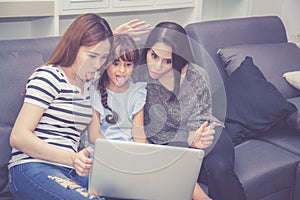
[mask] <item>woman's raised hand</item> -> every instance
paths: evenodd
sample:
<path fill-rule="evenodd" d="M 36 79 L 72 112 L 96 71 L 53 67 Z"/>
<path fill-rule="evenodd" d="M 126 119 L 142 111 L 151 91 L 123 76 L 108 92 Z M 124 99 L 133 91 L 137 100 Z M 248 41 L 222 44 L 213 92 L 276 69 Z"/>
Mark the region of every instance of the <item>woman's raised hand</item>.
<path fill-rule="evenodd" d="M 137 19 L 134 19 L 130 21 L 123 24 L 122 24 L 114 30 L 114 34 L 127 34 L 131 36 L 135 41 L 139 41 L 142 39 L 138 36 L 145 34 L 149 32 L 148 28 L 152 27 L 144 21 L 141 21 Z"/>
<path fill-rule="evenodd" d="M 190 146 L 194 148 L 199 148 L 203 149 L 207 148 L 213 144 L 214 137 L 216 124 L 214 121 L 213 123 L 209 125 L 209 124 L 206 120 L 195 133 L 193 140 Z"/>

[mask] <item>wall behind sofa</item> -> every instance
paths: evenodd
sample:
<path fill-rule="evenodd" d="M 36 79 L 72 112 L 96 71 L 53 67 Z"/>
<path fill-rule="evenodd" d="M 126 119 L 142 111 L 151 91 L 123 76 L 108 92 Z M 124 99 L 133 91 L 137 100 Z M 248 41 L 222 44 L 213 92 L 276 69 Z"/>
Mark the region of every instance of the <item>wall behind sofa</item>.
<path fill-rule="evenodd" d="M 7 39 L 32 38 L 62 35 L 66 29 L 74 20 L 79 14 L 90 12 L 96 13 L 106 18 L 113 29 L 122 23 L 137 18 L 141 20 L 147 20 L 147 22 L 153 25 L 162 20 L 167 21 L 165 20 L 175 21 L 183 25 L 192 22 L 201 21 L 202 13 L 202 0 L 138 0 L 102 0 L 86 1 L 54 0 L 0 0 L 0 40 Z M 116 5 L 118 1 L 120 5 Z"/>
<path fill-rule="evenodd" d="M 177 22 L 183 25 L 198 21 L 204 21 L 216 19 L 220 19 L 262 15 L 277 15 L 281 17 L 286 27 L 289 40 L 296 42 L 300 45 L 300 22 L 299 24 L 300 14 L 298 11 L 300 4 L 300 0 L 186 0 L 186 2 L 193 2 L 194 6 L 187 7 L 183 6 L 179 6 L 171 9 L 148 9 L 144 11 L 137 11 L 138 7 L 131 7 L 125 8 L 126 12 L 112 12 L 98 13 L 106 18 L 113 28 L 117 27 L 120 24 L 134 18 L 138 18 L 144 20 L 153 25 L 160 21 L 164 21 L 168 20 Z M 0 40 L 7 39 L 30 38 L 52 36 L 62 35 L 71 22 L 78 16 L 75 14 L 62 15 L 58 13 L 59 2 L 69 0 L 0 0 Z M 148 0 L 146 1 L 167 2 L 176 2 L 182 5 L 186 4 L 178 0 Z M 116 0 L 108 0 L 110 3 Z M 10 12 L 14 14 L 9 15 Z M 132 2 L 129 0 L 126 2 Z M 167 8 L 168 6 L 163 7 Z"/>
<path fill-rule="evenodd" d="M 300 14 L 299 10 L 300 6 L 300 0 L 203 0 L 203 5 L 202 20 L 206 21 L 208 20 L 229 18 L 240 17 L 252 16 L 271 15 L 276 15 L 280 17 L 284 22 L 289 40 L 296 42 L 300 47 L 300 24 L 299 22 L 300 18 Z"/>

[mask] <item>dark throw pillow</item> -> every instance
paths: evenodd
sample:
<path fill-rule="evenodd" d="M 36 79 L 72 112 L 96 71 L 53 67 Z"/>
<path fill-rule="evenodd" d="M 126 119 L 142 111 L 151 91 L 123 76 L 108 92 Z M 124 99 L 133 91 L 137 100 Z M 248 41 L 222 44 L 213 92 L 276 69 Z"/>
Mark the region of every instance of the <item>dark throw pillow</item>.
<path fill-rule="evenodd" d="M 257 66 L 255 66 L 251 57 L 246 57 L 244 61 L 241 64 L 231 75 L 225 82 L 226 100 L 227 111 L 226 112 L 225 123 L 232 132 L 235 143 L 240 143 L 243 139 L 256 136 L 259 133 L 264 132 L 296 110 L 295 106 L 287 101 L 283 96 L 276 88 L 276 87 L 266 80 L 264 76 Z"/>
<path fill-rule="evenodd" d="M 259 68 L 264 75 L 266 79 L 270 82 L 287 98 L 292 98 L 300 95 L 300 91 L 291 86 L 282 76 L 285 72 L 298 71 L 300 70 L 299 62 L 300 64 L 300 50 L 298 46 L 293 43 L 283 42 L 285 43 L 253 44 L 249 44 L 225 47 L 219 50 L 218 54 L 222 61 L 223 61 L 226 73 L 230 76 L 231 73 L 240 66 L 241 62 L 245 59 L 246 56 L 252 57 L 255 65 Z"/>

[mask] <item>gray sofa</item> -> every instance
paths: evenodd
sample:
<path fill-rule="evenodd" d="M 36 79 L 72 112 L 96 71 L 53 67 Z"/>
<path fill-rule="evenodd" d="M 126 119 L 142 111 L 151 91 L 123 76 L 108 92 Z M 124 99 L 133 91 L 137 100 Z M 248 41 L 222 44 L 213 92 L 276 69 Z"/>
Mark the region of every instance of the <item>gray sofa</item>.
<path fill-rule="evenodd" d="M 223 116 L 219 114 L 223 112 L 224 107 L 230 107 L 228 112 L 232 112 L 234 106 L 242 110 L 250 107 L 242 118 L 255 115 L 259 118 L 258 114 L 264 114 L 262 120 L 269 118 L 268 113 L 259 113 L 261 110 L 254 110 L 264 101 L 269 100 L 259 109 L 264 110 L 266 106 L 276 111 L 269 105 L 276 100 L 262 95 L 255 99 L 252 88 L 241 84 L 230 85 L 230 83 L 245 82 L 242 77 L 237 77 L 233 82 L 230 77 L 234 76 L 234 71 L 247 55 L 252 57 L 254 63 L 261 71 L 269 83 L 276 87 L 278 93 L 282 94 L 281 99 L 292 102 L 299 107 L 300 97 L 300 91 L 289 85 L 282 75 L 286 72 L 300 70 L 300 49 L 294 44 L 288 43 L 285 28 L 281 20 L 274 16 L 259 17 L 232 19 L 211 21 L 189 24 L 185 27 L 190 38 L 197 63 L 205 68 L 209 74 L 214 101 L 216 115 Z M 245 189 L 247 199 L 252 200 L 300 200 L 300 164 L 300 130 L 293 128 L 287 121 L 291 116 L 277 116 L 276 124 L 269 125 L 272 120 L 262 122 L 258 120 L 250 119 L 242 125 L 243 120 L 233 118 L 239 114 L 226 113 L 227 122 L 232 122 L 232 118 L 238 123 L 230 123 L 231 126 L 249 128 L 242 134 L 238 134 L 236 149 L 235 170 Z M 233 102 L 224 103 L 215 94 L 225 90 L 227 96 Z M 257 88 L 253 88 L 263 94 L 268 92 Z M 248 103 L 255 103 L 253 111 Z M 240 95 L 238 99 L 234 99 L 233 95 Z M 291 115 L 300 116 L 297 111 Z M 243 97 L 248 91 L 250 96 Z M 224 84 L 234 88 L 226 88 Z M 233 105 L 236 102 L 238 106 Z"/>
<path fill-rule="evenodd" d="M 245 142 L 243 142 L 235 147 L 236 151 L 235 170 L 245 188 L 247 198 L 250 200 L 258 199 L 263 200 L 300 200 L 300 133 L 286 125 L 284 118 L 257 137 L 255 135 Z M 57 36 L 50 38 L 29 39 L 21 40 L 0 41 L 0 82 L 1 101 L 0 106 L 1 114 L 0 131 L 0 200 L 11 199 L 8 186 L 7 164 L 9 160 L 10 156 L 9 136 L 13 125 L 22 103 L 26 81 L 35 68 L 49 58 L 59 39 Z M 259 18 L 250 18 L 203 22 L 190 24 L 185 27 L 190 36 L 196 60 L 201 66 L 205 67 L 209 74 L 212 88 L 213 94 L 217 93 L 223 87 L 223 80 L 228 79 L 227 71 L 224 70 L 224 64 L 217 53 L 218 49 L 237 45 L 246 44 L 287 43 L 286 33 L 282 22 L 276 17 L 261 17 Z M 292 87 L 286 84 L 282 89 L 280 85 L 276 85 L 276 77 L 272 83 L 277 86 L 287 99 L 293 99 L 299 97 L 300 93 Z M 295 63 L 294 69 L 300 70 L 300 62 Z M 225 112 L 225 106 L 220 106 L 221 112 Z M 275 58 L 266 57 L 265 60 L 271 61 Z M 215 104 L 224 105 L 216 99 Z M 289 57 L 286 61 L 292 60 Z M 256 62 L 255 57 L 252 61 Z M 283 81 L 278 77 L 282 83 Z"/>
<path fill-rule="evenodd" d="M 0 199 L 11 199 L 8 186 L 7 164 L 10 158 L 11 149 L 9 143 L 9 138 L 12 127 L 22 104 L 25 86 L 28 78 L 36 67 L 42 64 L 45 60 L 49 58 L 57 43 L 59 38 L 42 38 L 38 39 L 28 39 L 16 40 L 0 41 L 0 82 L 1 80 L 0 88 L 1 94 L 0 108 L 1 112 L 0 123 L 0 186 Z"/>

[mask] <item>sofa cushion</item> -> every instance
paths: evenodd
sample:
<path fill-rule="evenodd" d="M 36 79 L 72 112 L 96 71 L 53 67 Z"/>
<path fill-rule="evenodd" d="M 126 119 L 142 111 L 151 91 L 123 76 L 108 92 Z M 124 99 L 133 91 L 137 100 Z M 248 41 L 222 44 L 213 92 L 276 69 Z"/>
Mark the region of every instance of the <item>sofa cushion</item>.
<path fill-rule="evenodd" d="M 228 127 L 237 135 L 233 135 L 233 139 L 242 140 L 250 135 L 252 138 L 256 134 L 267 130 L 291 113 L 296 111 L 295 106 L 287 101 L 277 89 L 269 82 L 265 78 L 261 71 L 254 65 L 251 57 L 246 57 L 239 67 L 231 75 L 225 82 L 225 87 L 227 104 L 227 108 L 225 121 Z M 239 141 L 234 142 L 239 143 Z"/>
<path fill-rule="evenodd" d="M 264 136 L 260 137 L 259 138 L 259 139 L 267 142 L 273 144 L 278 147 L 284 149 L 297 155 L 300 156 L 300 150 L 299 146 L 300 140 L 300 134 L 297 133 L 297 131 L 289 127 L 279 128 L 276 126 L 273 127 L 264 133 Z"/>
<path fill-rule="evenodd" d="M 287 99 L 289 102 L 296 106 L 297 110 L 297 111 L 291 114 L 287 119 L 287 124 L 291 127 L 296 130 L 300 133 L 300 97 L 297 97 L 293 98 Z"/>
<path fill-rule="evenodd" d="M 0 196 L 8 195 L 8 191 L 7 182 L 8 182 L 7 165 L 11 155 L 11 149 L 9 143 L 9 139 L 11 130 L 17 115 L 19 111 L 23 101 L 22 93 L 24 93 L 26 82 L 29 77 L 33 71 L 35 67 L 36 67 L 43 63 L 42 55 L 38 52 L 22 51 L 18 52 L 14 51 L 12 52 L 0 52 L 0 81 L 1 79 L 0 90 L 1 94 L 0 109 L 2 114 L 5 114 L 5 117 L 1 117 L 0 124 L 0 134 L 1 132 L 0 149 Z"/>
<path fill-rule="evenodd" d="M 293 192 L 292 191 L 295 180 L 295 170 L 298 164 L 299 160 L 299 156 L 285 150 L 277 146 L 263 141 L 257 140 L 249 140 L 235 147 L 235 171 L 243 185 L 244 186 L 247 199 L 263 199 L 270 194 L 274 194 L 274 190 L 278 192 L 289 188 L 289 193 Z M 285 198 L 273 198 L 276 199 L 286 199 L 286 195 Z"/>
<path fill-rule="evenodd" d="M 220 57 L 224 63 L 225 69 L 229 76 L 235 69 L 239 67 L 241 63 L 247 55 L 253 58 L 253 62 L 257 65 L 268 81 L 270 81 L 286 98 L 290 98 L 295 97 L 300 95 L 300 91 L 290 86 L 282 76 L 284 73 L 292 71 L 300 71 L 300 49 L 293 43 L 275 43 L 271 44 L 260 44 L 244 45 L 232 46 L 219 49 L 218 53 Z"/>

